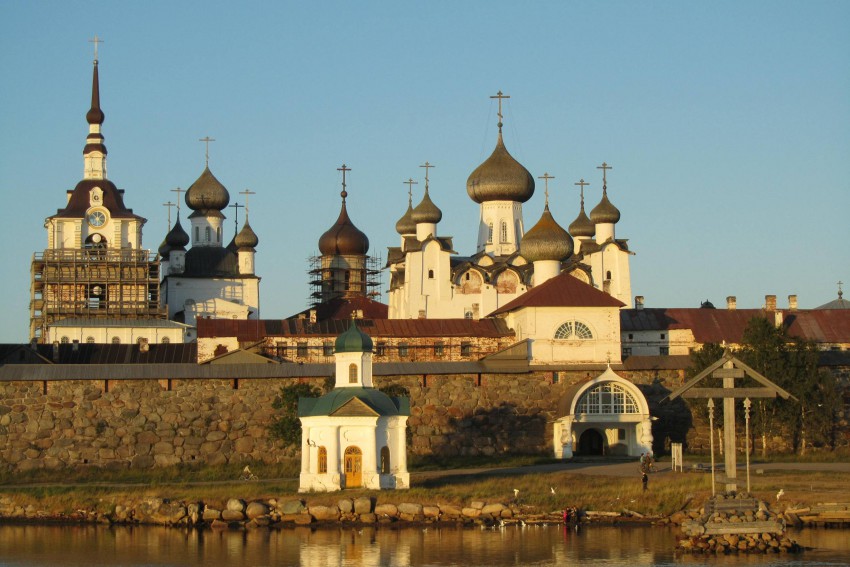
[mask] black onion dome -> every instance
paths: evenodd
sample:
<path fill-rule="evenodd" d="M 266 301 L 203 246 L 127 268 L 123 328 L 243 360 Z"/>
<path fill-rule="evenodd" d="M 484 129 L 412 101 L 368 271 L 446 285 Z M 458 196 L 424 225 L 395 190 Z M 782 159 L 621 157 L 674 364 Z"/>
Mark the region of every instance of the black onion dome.
<path fill-rule="evenodd" d="M 239 249 L 246 248 L 252 249 L 256 247 L 259 241 L 258 237 L 252 229 L 246 217 L 246 220 L 243 227 L 234 239 L 234 243 Z"/>
<path fill-rule="evenodd" d="M 158 252 L 161 257 L 166 260 L 168 259 L 170 254 L 171 248 L 168 244 L 165 238 L 158 249 Z"/>
<path fill-rule="evenodd" d="M 520 244 L 520 254 L 529 262 L 552 260 L 562 261 L 570 256 L 573 251 L 573 241 L 571 236 L 555 221 L 550 212 L 547 204 L 540 219 L 523 237 Z"/>
<path fill-rule="evenodd" d="M 364 255 L 368 253 L 369 245 L 368 237 L 353 224 L 348 215 L 345 202 L 343 202 L 340 214 L 335 224 L 319 238 L 319 249 L 322 255 Z"/>
<path fill-rule="evenodd" d="M 411 204 L 409 202 L 407 210 L 403 216 L 398 220 L 395 226 L 396 231 L 401 235 L 412 234 L 416 233 L 416 224 L 413 218 L 413 209 Z"/>
<path fill-rule="evenodd" d="M 595 233 L 595 226 L 585 212 L 583 200 L 582 202 L 580 211 L 577 217 L 569 226 L 569 233 L 575 237 L 593 237 Z"/>
<path fill-rule="evenodd" d="M 504 144 L 500 132 L 496 147 L 490 157 L 475 169 L 467 179 L 467 191 L 470 198 L 478 204 L 489 201 L 505 201 L 526 202 L 533 196 L 535 185 L 534 180 L 529 171 L 511 156 Z"/>
<path fill-rule="evenodd" d="M 442 212 L 433 202 L 430 197 L 427 188 L 422 200 L 413 210 L 411 216 L 414 224 L 425 223 L 430 223 L 434 224 L 439 223 L 442 218 Z"/>
<path fill-rule="evenodd" d="M 229 203 L 229 194 L 226 188 L 220 183 L 207 166 L 200 176 L 189 188 L 186 192 L 185 199 L 187 206 L 193 210 L 215 210 L 220 211 L 226 208 Z"/>
<path fill-rule="evenodd" d="M 185 246 L 191 241 L 189 236 L 182 227 L 178 215 L 178 217 L 174 225 L 165 238 L 165 243 L 169 246 L 171 250 L 185 250 Z"/>
<path fill-rule="evenodd" d="M 610 201 L 607 196 L 607 190 L 604 186 L 602 199 L 598 205 L 591 210 L 590 219 L 594 224 L 606 224 L 604 223 L 616 224 L 620 219 L 620 212 Z"/>

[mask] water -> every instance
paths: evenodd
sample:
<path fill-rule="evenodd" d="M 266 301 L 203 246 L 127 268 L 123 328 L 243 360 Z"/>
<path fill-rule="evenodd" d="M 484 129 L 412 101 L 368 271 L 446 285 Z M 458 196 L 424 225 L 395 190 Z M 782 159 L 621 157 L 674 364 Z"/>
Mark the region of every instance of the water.
<path fill-rule="evenodd" d="M 850 533 L 838 530 L 800 530 L 791 536 L 803 545 L 818 548 L 799 555 L 763 555 L 710 557 L 691 555 L 674 556 L 674 531 L 666 528 L 638 527 L 585 527 L 578 533 L 555 526 L 545 528 L 513 527 L 502 530 L 485 530 L 432 525 L 428 528 L 370 528 L 257 530 L 251 531 L 200 531 L 151 527 L 59 526 L 0 526 L 0 567 L 61 566 L 193 566 L 198 565 L 339 567 L 350 566 L 502 566 L 515 565 L 544 567 L 591 562 L 609 566 L 660 565 L 793 565 L 797 566 L 850 565 Z"/>

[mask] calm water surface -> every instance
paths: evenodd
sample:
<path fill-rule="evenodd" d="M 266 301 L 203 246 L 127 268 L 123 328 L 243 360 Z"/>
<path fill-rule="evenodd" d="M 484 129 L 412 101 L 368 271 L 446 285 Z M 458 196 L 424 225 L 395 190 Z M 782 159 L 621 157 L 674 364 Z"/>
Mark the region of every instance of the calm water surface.
<path fill-rule="evenodd" d="M 487 566 L 530 565 L 542 567 L 590 562 L 611 566 L 654 565 L 791 565 L 804 566 L 827 565 L 850 565 L 850 533 L 837 530 L 800 530 L 791 536 L 800 543 L 817 549 L 794 556 L 734 556 L 712 557 L 673 555 L 674 532 L 668 529 L 644 527 L 587 527 L 578 533 L 558 527 L 487 530 L 449 527 L 409 528 L 319 529 L 300 528 L 275 531 L 188 531 L 155 527 L 117 528 L 98 526 L 0 526 L 0 566 L 193 566 L 197 565 L 341 567 L 346 566 Z"/>

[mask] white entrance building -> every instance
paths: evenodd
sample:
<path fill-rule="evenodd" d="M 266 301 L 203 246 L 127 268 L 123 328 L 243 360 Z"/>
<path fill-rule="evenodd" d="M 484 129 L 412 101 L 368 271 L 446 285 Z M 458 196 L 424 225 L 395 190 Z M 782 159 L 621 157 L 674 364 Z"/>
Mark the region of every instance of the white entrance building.
<path fill-rule="evenodd" d="M 586 455 L 612 455 L 635 456 L 651 451 L 653 438 L 651 430 L 651 420 L 647 400 L 635 385 L 619 376 L 609 366 L 601 375 L 576 387 L 566 394 L 559 405 L 559 417 L 554 424 L 554 454 L 556 458 L 570 458 L 577 454 Z"/>

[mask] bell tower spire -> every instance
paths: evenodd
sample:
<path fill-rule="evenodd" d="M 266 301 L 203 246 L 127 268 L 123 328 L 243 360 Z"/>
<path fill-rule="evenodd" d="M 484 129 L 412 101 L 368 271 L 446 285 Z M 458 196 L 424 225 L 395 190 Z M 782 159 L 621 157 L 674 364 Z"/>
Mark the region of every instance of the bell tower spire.
<path fill-rule="evenodd" d="M 95 46 L 93 65 L 93 72 L 91 102 L 91 106 L 85 117 L 90 127 L 83 153 L 84 157 L 84 179 L 106 179 L 107 175 L 106 162 L 107 151 L 101 129 L 105 117 L 100 107 L 99 82 L 97 50 L 98 44 L 104 42 L 96 36 L 91 41 Z"/>

